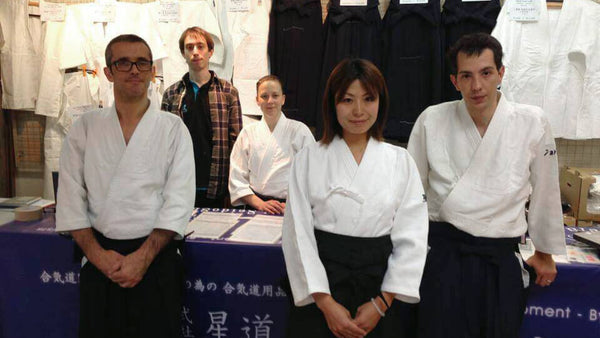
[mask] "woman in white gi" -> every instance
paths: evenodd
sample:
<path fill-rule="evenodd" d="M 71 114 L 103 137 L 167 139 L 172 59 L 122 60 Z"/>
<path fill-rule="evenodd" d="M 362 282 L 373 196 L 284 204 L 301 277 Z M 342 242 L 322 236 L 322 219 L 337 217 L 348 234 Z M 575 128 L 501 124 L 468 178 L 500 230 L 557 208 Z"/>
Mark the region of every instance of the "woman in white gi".
<path fill-rule="evenodd" d="M 307 126 L 298 121 L 287 119 L 281 110 L 285 100 L 280 79 L 273 75 L 269 75 L 260 79 L 257 83 L 257 95 L 256 100 L 263 114 L 262 121 L 244 127 L 240 133 L 233 147 L 230 160 L 229 189 L 232 205 L 236 206 L 245 204 L 251 208 L 273 214 L 283 214 L 287 195 L 288 177 L 293 158 L 304 146 L 315 142 L 314 138 Z"/>
<path fill-rule="evenodd" d="M 388 94 L 384 79 L 379 70 L 370 62 L 358 59 L 346 59 L 336 66 L 327 82 L 323 104 L 324 135 L 320 142 L 308 146 L 297 154 L 291 169 L 287 203 L 283 228 L 283 248 L 290 285 L 296 307 L 291 310 L 287 337 L 364 337 L 404 337 L 407 326 L 414 322 L 407 311 L 411 308 L 407 303 L 417 303 L 419 299 L 419 287 L 427 249 L 427 208 L 417 167 L 405 149 L 382 142 L 382 132 L 387 115 Z"/>

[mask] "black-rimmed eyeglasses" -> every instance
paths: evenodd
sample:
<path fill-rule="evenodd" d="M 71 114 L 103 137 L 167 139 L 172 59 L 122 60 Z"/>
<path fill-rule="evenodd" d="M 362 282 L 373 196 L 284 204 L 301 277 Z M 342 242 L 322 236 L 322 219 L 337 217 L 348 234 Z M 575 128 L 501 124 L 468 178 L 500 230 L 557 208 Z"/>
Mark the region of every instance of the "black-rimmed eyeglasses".
<path fill-rule="evenodd" d="M 117 71 L 124 72 L 129 72 L 132 68 L 135 64 L 139 72 L 146 71 L 147 71 L 151 70 L 153 63 L 152 61 L 143 59 L 135 62 L 134 62 L 127 60 L 118 60 L 113 62 L 112 64 L 116 69 Z"/>

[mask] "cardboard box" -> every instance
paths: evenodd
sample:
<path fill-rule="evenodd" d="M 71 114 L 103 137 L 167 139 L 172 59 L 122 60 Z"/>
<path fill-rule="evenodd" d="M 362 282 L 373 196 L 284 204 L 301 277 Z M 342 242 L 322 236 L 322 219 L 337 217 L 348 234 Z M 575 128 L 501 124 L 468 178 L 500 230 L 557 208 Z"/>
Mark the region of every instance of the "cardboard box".
<path fill-rule="evenodd" d="M 587 212 L 587 202 L 590 185 L 596 182 L 596 178 L 591 175 L 600 175 L 600 169 L 586 168 L 566 167 L 561 171 L 560 178 L 560 187 L 562 196 L 564 197 L 571 206 L 573 215 L 578 221 L 578 226 L 592 225 L 590 221 L 600 222 L 600 214 L 592 214 Z"/>

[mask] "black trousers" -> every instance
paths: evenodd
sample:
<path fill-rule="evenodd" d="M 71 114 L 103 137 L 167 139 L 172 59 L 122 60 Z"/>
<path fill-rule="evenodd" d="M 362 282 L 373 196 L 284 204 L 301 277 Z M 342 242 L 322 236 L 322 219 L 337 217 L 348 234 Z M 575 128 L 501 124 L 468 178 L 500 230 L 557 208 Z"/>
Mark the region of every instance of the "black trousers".
<path fill-rule="evenodd" d="M 123 288 L 109 279 L 89 261 L 82 268 L 80 274 L 80 317 L 79 338 L 170 338 L 181 337 L 181 314 L 183 294 L 183 263 L 182 258 L 177 252 L 177 245 L 173 242 L 157 255 L 139 284 L 132 288 Z M 103 248 L 114 250 L 124 255 L 128 254 L 139 248 L 146 238 L 122 241 L 110 240 L 97 233 L 96 237 Z"/>
<path fill-rule="evenodd" d="M 429 0 L 429 4 L 401 5 L 395 1 L 391 2 L 383 21 L 383 64 L 384 72 L 390 95 L 389 115 L 384 134 L 386 138 L 406 142 L 417 118 L 424 109 L 441 101 L 441 74 L 443 62 L 440 35 L 441 16 L 440 11 L 440 2 L 436 0 Z"/>
<path fill-rule="evenodd" d="M 483 2 L 464 2 L 461 0 L 446 0 L 443 7 L 442 17 L 444 53 L 446 53 L 449 49 L 458 39 L 464 35 L 478 32 L 491 33 L 496 24 L 496 20 L 501 8 L 500 0 L 494 0 Z M 449 76 L 451 71 L 447 62 L 442 80 L 444 101 L 458 100 L 462 98 L 460 92 L 457 91 L 451 82 Z"/>
<path fill-rule="evenodd" d="M 275 0 L 271 9 L 268 51 L 272 74 L 278 76 L 282 82 L 286 99 L 283 109 L 286 117 L 301 121 L 310 126 L 314 126 L 316 117 L 320 118 L 318 103 L 322 93 L 318 93 L 322 59 L 322 47 L 323 29 L 321 4 L 320 0 Z"/>
<path fill-rule="evenodd" d="M 489 238 L 475 237 L 459 230 L 450 224 L 441 222 L 430 222 L 429 239 L 430 250 L 428 254 L 420 290 L 421 300 L 418 310 L 419 322 L 419 337 L 435 338 L 518 338 L 526 301 L 526 291 L 523 286 L 522 269 L 515 252 L 519 238 Z"/>
<path fill-rule="evenodd" d="M 379 295 L 383 277 L 387 269 L 387 261 L 392 251 L 393 247 L 389 236 L 373 238 L 363 238 L 340 235 L 316 230 L 315 235 L 320 258 L 326 270 L 332 297 L 349 311 L 354 318 L 358 307 Z M 314 303 L 303 307 L 292 307 L 289 320 L 286 337 L 305 338 L 335 337 L 328 327 L 324 316 Z M 368 337 L 411 337 L 414 333 L 414 325 L 416 317 L 415 306 L 403 303 L 395 300 L 388 311 Z"/>

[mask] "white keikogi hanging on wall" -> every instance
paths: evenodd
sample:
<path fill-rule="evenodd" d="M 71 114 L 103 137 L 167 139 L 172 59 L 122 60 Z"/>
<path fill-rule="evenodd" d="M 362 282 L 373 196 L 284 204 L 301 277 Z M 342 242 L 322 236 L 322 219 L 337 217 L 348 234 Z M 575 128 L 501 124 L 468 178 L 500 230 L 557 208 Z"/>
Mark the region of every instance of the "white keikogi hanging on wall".
<path fill-rule="evenodd" d="M 271 6 L 271 1 L 267 0 L 253 0 L 250 12 L 229 12 L 228 17 L 233 40 L 234 56 L 233 85 L 238 89 L 243 115 L 263 115 L 256 103 L 256 82 L 262 77 L 269 74 L 268 56 L 267 52 L 269 25 L 269 14 Z"/>
<path fill-rule="evenodd" d="M 27 1 L 19 0 L 1 0 L 0 5 L 0 29 L 2 33 L 4 42 L 0 51 L 0 57 L 3 87 L 2 98 L 2 108 L 11 109 L 34 110 L 40 81 L 40 56 L 41 22 L 39 17 L 29 17 Z"/>
<path fill-rule="evenodd" d="M 552 126 L 554 136 L 571 139 L 600 138 L 600 112 L 598 108 L 600 104 L 600 42 L 598 38 L 600 34 L 600 4 L 591 0 L 565 0 L 552 39 L 547 82 L 544 97 L 544 109 Z"/>
<path fill-rule="evenodd" d="M 547 10 L 545 0 L 533 0 L 539 9 L 537 20 L 516 20 L 511 12 L 514 3 L 521 0 L 507 0 L 504 5 L 498 17 L 496 26 L 491 34 L 498 39 L 502 46 L 504 54 L 503 63 L 505 67 L 505 74 L 501 85 L 502 91 L 509 101 L 534 105 L 542 108 L 544 101 L 544 90 L 546 78 L 547 65 L 550 49 L 550 34 Z"/>

